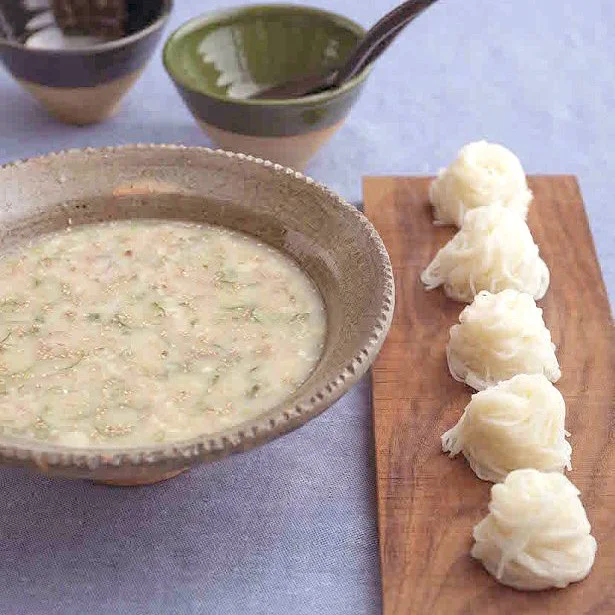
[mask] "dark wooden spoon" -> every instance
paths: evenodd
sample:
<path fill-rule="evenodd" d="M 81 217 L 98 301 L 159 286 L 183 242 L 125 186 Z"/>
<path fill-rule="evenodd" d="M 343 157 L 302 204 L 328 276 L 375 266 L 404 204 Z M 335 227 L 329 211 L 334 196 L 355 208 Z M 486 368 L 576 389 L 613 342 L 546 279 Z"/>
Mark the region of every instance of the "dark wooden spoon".
<path fill-rule="evenodd" d="M 382 18 L 369 30 L 345 63 L 340 67 L 332 69 L 325 74 L 309 75 L 302 77 L 262 90 L 249 97 L 253 99 L 281 99 L 296 98 L 321 92 L 338 87 L 358 74 L 379 57 L 407 25 L 437 0 L 407 0 Z"/>

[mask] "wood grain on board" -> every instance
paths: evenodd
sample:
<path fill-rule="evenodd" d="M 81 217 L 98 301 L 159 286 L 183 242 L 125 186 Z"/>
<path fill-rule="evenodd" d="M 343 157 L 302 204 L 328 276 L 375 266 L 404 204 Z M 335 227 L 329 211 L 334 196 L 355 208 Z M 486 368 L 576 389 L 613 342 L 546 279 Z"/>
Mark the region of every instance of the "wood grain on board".
<path fill-rule="evenodd" d="M 452 460 L 441 452 L 440 435 L 456 423 L 473 391 L 452 379 L 446 367 L 445 350 L 449 327 L 456 322 L 463 305 L 446 299 L 441 290 L 425 291 L 418 276 L 440 247 L 453 236 L 455 228 L 433 226 L 427 196 L 429 178 L 366 178 L 364 182 L 364 210 L 381 235 L 392 260 L 396 284 L 396 309 L 391 332 L 373 369 L 373 402 L 376 445 L 379 527 L 384 615 L 430 615 L 615 614 L 615 363 L 613 322 L 576 178 L 569 176 L 540 176 L 529 179 L 534 194 L 528 224 L 551 271 L 551 286 L 540 304 L 556 345 L 563 376 L 557 384 L 567 403 L 567 428 L 571 433 L 573 470 L 567 475 L 579 488 L 599 547 L 594 569 L 587 579 L 565 589 L 534 593 L 520 592 L 497 584 L 470 555 L 472 527 L 487 513 L 490 484 L 478 480 L 461 456 Z"/>

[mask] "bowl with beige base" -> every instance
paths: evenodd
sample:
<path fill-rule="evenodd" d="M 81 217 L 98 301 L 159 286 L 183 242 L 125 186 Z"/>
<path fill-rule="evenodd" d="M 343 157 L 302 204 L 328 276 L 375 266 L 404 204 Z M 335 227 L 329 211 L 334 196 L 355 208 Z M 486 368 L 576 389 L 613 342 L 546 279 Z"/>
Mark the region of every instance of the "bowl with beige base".
<path fill-rule="evenodd" d="M 10 164 L 0 169 L 0 182 L 3 188 L 0 204 L 0 256 L 57 230 L 113 220 L 180 221 L 213 225 L 241 233 L 287 256 L 310 278 L 321 297 L 327 324 L 318 362 L 305 380 L 273 407 L 264 407 L 248 419 L 240 418 L 222 429 L 200 433 L 197 427 L 189 437 L 156 443 L 126 445 L 65 443 L 22 437 L 0 427 L 0 462 L 63 477 L 87 479 L 123 485 L 146 484 L 164 480 L 196 464 L 211 461 L 261 445 L 296 428 L 323 412 L 361 378 L 376 356 L 388 332 L 394 308 L 394 286 L 389 258 L 379 235 L 363 215 L 325 187 L 289 168 L 241 154 L 178 146 L 133 145 L 115 148 L 74 150 Z M 0 380 L 5 381 L 7 367 L 0 355 Z M 88 278 L 88 262 L 75 263 Z"/>
<path fill-rule="evenodd" d="M 55 23 L 50 0 L 32 3 L 9 0 L 0 0 L 0 60 L 22 87 L 36 98 L 47 111 L 57 119 L 67 124 L 86 125 L 103 121 L 116 111 L 122 98 L 139 77 L 157 45 L 171 9 L 171 0 L 153 0 L 134 5 L 139 8 L 130 12 L 125 24 L 125 35 L 120 38 L 108 39 L 99 36 L 65 35 Z"/>
<path fill-rule="evenodd" d="M 269 159 L 301 171 L 310 159 L 339 129 L 359 96 L 369 72 L 368 68 L 339 88 L 305 97 L 285 100 L 261 100 L 249 98 L 256 91 L 308 74 L 319 74 L 343 63 L 366 32 L 360 25 L 347 18 L 328 11 L 297 5 L 256 5 L 236 8 L 204 15 L 190 20 L 173 33 L 166 42 L 163 54 L 164 64 L 179 93 L 199 125 L 215 144 L 223 148 Z"/>

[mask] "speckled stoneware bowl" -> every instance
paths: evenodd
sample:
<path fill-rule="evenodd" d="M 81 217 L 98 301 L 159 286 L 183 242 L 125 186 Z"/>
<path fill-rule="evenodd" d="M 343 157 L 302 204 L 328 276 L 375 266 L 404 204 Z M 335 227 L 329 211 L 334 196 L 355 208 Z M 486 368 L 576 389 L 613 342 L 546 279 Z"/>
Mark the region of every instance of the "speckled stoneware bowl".
<path fill-rule="evenodd" d="M 205 149 L 170 146 L 136 146 L 68 151 L 9 165 L 0 169 L 0 250 L 39 234 L 66 227 L 70 217 L 73 224 L 124 218 L 182 219 L 218 224 L 250 234 L 292 256 L 314 281 L 323 296 L 327 314 L 327 335 L 322 358 L 312 374 L 293 395 L 261 416 L 232 429 L 176 443 L 139 448 L 100 448 L 74 449 L 37 441 L 0 437 L 0 463 L 23 466 L 54 475 L 75 478 L 86 478 L 118 484 L 146 484 L 167 478 L 194 464 L 209 461 L 262 444 L 297 427 L 324 411 L 363 375 L 379 351 L 389 329 L 394 305 L 393 277 L 387 252 L 377 232 L 360 212 L 321 185 L 285 167 L 243 155 Z"/>
<path fill-rule="evenodd" d="M 66 123 L 81 125 L 99 122 L 110 116 L 117 108 L 121 98 L 137 80 L 156 46 L 170 11 L 172 0 L 148 0 L 142 3 L 140 11 L 133 11 L 126 27 L 128 32 L 125 37 L 100 43 L 92 46 L 83 46 L 83 41 L 75 49 L 31 47 L 33 37 L 39 37 L 37 44 L 49 46 L 51 37 L 43 36 L 55 27 L 50 0 L 31 2 L 24 0 L 0 0 L 0 59 L 8 70 L 26 90 L 32 94 L 53 116 Z"/>
<path fill-rule="evenodd" d="M 189 21 L 172 34 L 166 43 L 163 54 L 165 67 L 186 104 L 201 127 L 214 143 L 226 149 L 259 156 L 298 169 L 303 169 L 310 158 L 339 129 L 357 98 L 368 74 L 369 68 L 339 89 L 298 99 L 284 100 L 250 100 L 245 97 L 261 89 L 306 74 L 325 72 L 328 68 L 339 65 L 345 60 L 366 31 L 361 26 L 346 18 L 326 11 L 295 5 L 263 5 L 238 8 L 199 17 Z"/>

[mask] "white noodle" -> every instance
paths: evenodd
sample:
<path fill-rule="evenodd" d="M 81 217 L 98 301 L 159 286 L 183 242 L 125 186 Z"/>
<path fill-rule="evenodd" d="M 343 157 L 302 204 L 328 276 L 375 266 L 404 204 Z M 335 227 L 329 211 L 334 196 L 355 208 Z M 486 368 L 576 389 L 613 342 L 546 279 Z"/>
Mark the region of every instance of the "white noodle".
<path fill-rule="evenodd" d="M 525 173 L 518 158 L 508 149 L 500 145 L 481 141 L 468 144 L 459 151 L 457 159 L 446 169 L 440 171 L 437 179 L 431 184 L 429 195 L 433 208 L 435 224 L 453 224 L 461 227 L 466 212 L 477 207 L 492 205 L 498 203 L 525 219 L 532 196 L 531 192 L 528 188 Z"/>
<path fill-rule="evenodd" d="M 549 285 L 549 269 L 542 259 L 528 227 L 522 218 L 500 205 L 472 209 L 466 216 L 461 230 L 442 248 L 421 275 L 421 280 L 429 291 L 443 284 L 445 294 L 455 300 L 469 303 L 478 292 L 485 290 L 494 293 L 509 288 L 528 293 L 538 300 L 544 296 Z"/>
<path fill-rule="evenodd" d="M 454 379 L 464 382 L 476 390 L 482 390 L 519 374 L 543 374 L 553 383 L 560 379 L 561 373 L 549 331 L 545 325 L 541 310 L 530 295 L 508 289 L 495 294 L 485 291 L 480 292 L 471 304 L 461 312 L 458 324 L 451 327 L 449 340 L 446 351 L 449 369 Z"/>
<path fill-rule="evenodd" d="M 570 469 L 571 445 L 566 441 L 565 420 L 565 402 L 558 390 L 542 375 L 521 374 L 490 388 L 473 395 L 458 423 L 441 437 L 443 450 L 453 457 L 462 451 L 477 476 L 483 480 L 502 482 L 510 471 L 522 468 L 533 468 L 544 471 L 555 471 L 562 472 L 564 468 Z"/>
<path fill-rule="evenodd" d="M 580 492 L 562 473 L 545 473 L 532 469 L 520 469 L 510 473 L 504 483 L 492 486 L 488 516 L 475 526 L 473 533 L 475 543 L 471 552 L 500 583 L 522 590 L 540 590 L 552 587 L 562 588 L 587 576 L 594 562 L 597 546 L 595 538 L 590 534 L 591 528 L 579 496 Z"/>

